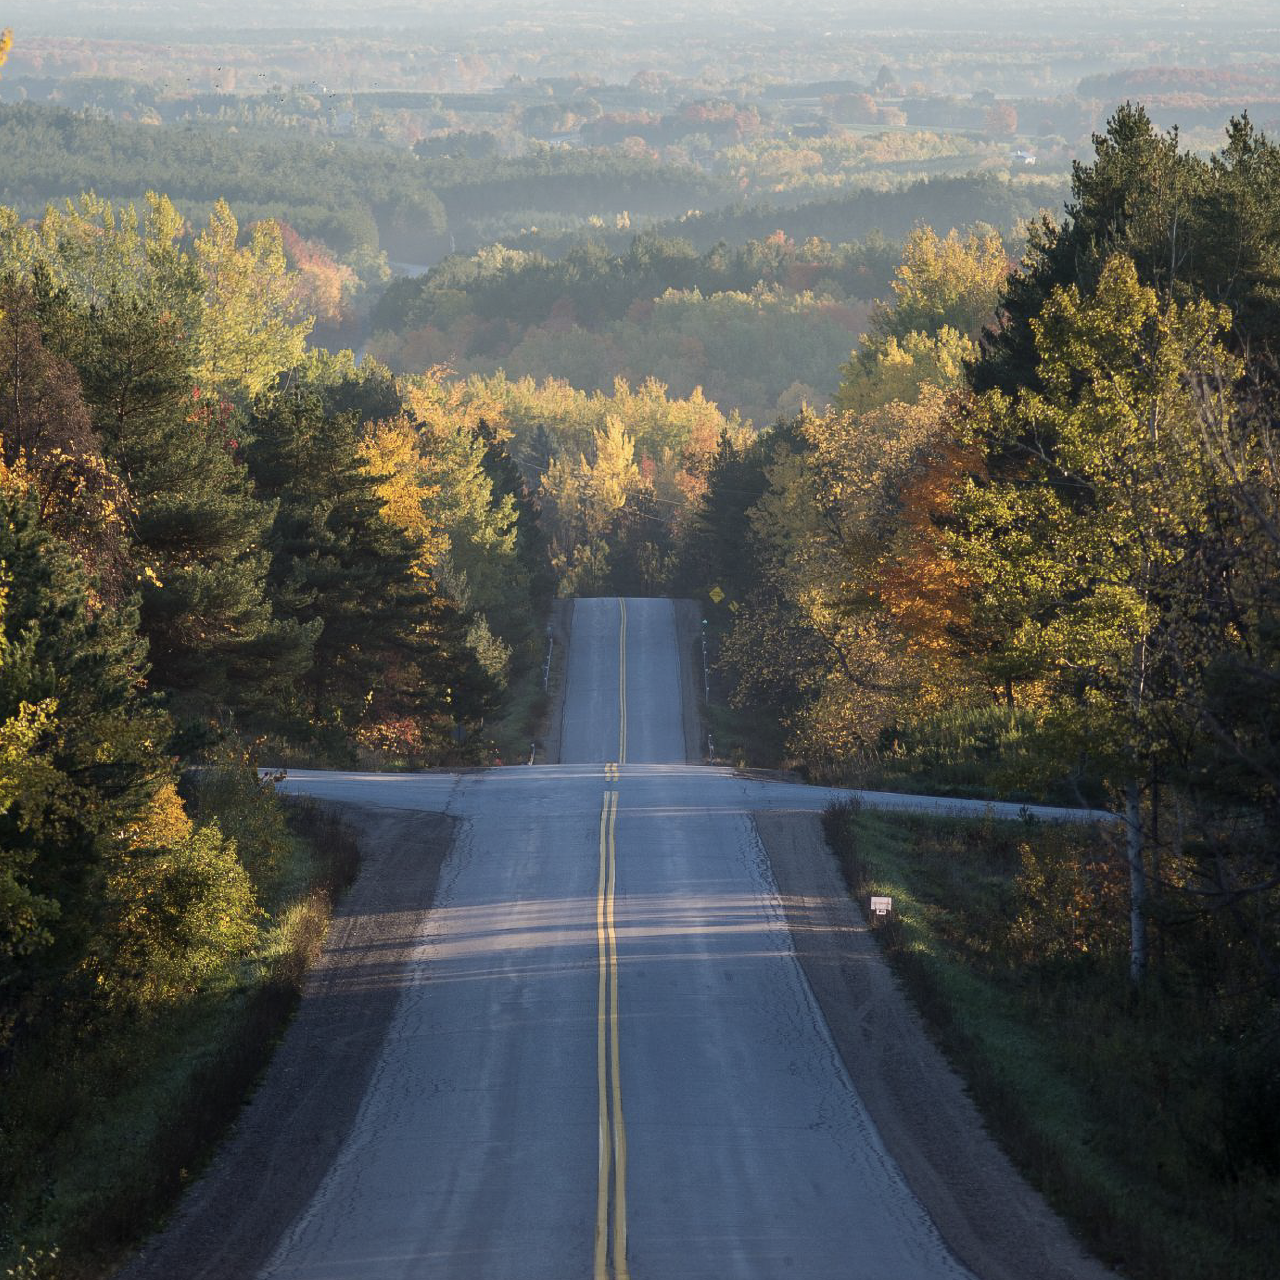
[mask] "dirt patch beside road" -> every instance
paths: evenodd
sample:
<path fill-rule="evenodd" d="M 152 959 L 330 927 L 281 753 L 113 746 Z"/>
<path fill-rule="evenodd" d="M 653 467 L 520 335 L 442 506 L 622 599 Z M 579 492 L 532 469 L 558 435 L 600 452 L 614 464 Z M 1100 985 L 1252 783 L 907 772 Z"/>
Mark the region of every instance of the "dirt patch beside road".
<path fill-rule="evenodd" d="M 771 863 L 800 960 L 855 1087 L 889 1151 L 956 1256 L 982 1280 L 1115 1280 L 1114 1274 L 1084 1252 L 1063 1223 L 1013 1167 L 991 1138 L 961 1081 L 929 1039 L 920 1020 L 886 964 L 825 843 L 818 814 L 757 813 L 756 826 Z"/>
<path fill-rule="evenodd" d="M 121 1280 L 248 1280 L 269 1260 L 283 1230 L 309 1202 L 344 1143 L 379 1058 L 379 1050 L 410 970 L 410 960 L 435 892 L 440 867 L 452 843 L 456 823 L 444 815 L 343 804 L 337 807 L 357 833 L 363 862 L 357 880 L 336 911 L 320 958 L 309 975 L 299 1008 L 259 1088 L 207 1172 L 188 1192 L 169 1226 L 116 1275 Z"/>

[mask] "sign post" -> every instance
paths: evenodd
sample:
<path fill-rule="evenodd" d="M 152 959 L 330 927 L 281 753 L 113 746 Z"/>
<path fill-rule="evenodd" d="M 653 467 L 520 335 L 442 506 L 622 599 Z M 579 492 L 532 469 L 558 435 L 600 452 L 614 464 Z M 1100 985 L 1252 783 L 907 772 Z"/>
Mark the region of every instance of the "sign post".
<path fill-rule="evenodd" d="M 887 896 L 870 896 L 870 910 L 873 924 L 877 924 L 887 920 L 892 912 L 892 898 Z"/>

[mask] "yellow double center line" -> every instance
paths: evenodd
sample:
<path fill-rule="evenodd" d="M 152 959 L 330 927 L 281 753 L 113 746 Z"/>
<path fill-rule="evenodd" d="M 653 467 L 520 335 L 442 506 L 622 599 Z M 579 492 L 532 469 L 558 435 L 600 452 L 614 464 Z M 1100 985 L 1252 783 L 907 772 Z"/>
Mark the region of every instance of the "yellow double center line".
<path fill-rule="evenodd" d="M 594 1273 L 595 1280 L 627 1280 L 629 1274 L 626 1257 L 626 1135 L 621 1100 L 617 942 L 615 918 L 617 791 L 607 791 L 603 802 L 600 830 L 600 866 L 597 905 L 597 930 L 599 967 L 598 990 L 597 1057 L 600 1147 Z"/>
<path fill-rule="evenodd" d="M 620 1078 L 618 968 L 615 910 L 616 878 L 616 826 L 619 792 L 613 789 L 605 792 L 600 821 L 600 861 L 597 901 L 598 978 L 597 1065 L 599 1109 L 599 1168 L 593 1280 L 629 1280 L 627 1257 L 626 1173 L 627 1153 Z M 626 604 L 620 600 L 619 679 L 619 742 L 618 763 L 606 765 L 606 779 L 617 780 L 626 757 Z"/>

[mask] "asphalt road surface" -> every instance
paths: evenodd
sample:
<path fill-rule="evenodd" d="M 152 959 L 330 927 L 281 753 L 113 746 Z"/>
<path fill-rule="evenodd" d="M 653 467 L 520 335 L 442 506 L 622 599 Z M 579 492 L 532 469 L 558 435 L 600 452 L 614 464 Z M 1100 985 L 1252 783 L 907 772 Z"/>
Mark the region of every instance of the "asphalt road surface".
<path fill-rule="evenodd" d="M 949 1251 L 866 1114 L 802 966 L 753 813 L 821 810 L 835 793 L 687 763 L 680 648 L 671 601 L 590 599 L 575 603 L 558 765 L 411 775 L 291 772 L 286 789 L 364 806 L 364 828 L 382 844 L 344 906 L 297 1022 L 236 1134 L 171 1226 L 124 1273 L 132 1278 L 307 1280 L 825 1280 L 933 1280 L 970 1275 Z M 995 1258 L 983 1277 L 1093 1275 Z M 988 806 L 866 794 L 869 805 L 985 810 Z M 457 833 L 443 861 L 416 840 L 430 829 Z"/>
<path fill-rule="evenodd" d="M 673 607 L 667 600 L 585 599 L 576 603 L 568 663 L 561 764 L 453 775 L 380 776 L 292 773 L 286 787 L 323 797 L 447 812 L 462 822 L 404 990 L 349 1138 L 310 1204 L 288 1228 L 261 1276 L 277 1280 L 401 1280 L 405 1278 L 723 1280 L 728 1277 L 912 1280 L 965 1276 L 884 1148 L 850 1083 L 795 954 L 773 879 L 749 815 L 754 809 L 822 807 L 826 793 L 686 764 Z"/>

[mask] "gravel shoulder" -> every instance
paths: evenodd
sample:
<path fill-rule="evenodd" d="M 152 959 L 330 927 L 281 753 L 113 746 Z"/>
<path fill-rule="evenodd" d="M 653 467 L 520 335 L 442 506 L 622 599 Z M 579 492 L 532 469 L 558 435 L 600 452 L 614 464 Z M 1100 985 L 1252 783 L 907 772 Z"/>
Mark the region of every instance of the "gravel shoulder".
<path fill-rule="evenodd" d="M 548 703 L 544 718 L 544 729 L 541 741 L 543 763 L 555 764 L 560 762 L 564 710 L 567 685 L 567 661 L 574 608 L 573 599 L 557 599 L 553 601 L 548 625 L 554 642 L 548 680 Z"/>
<path fill-rule="evenodd" d="M 826 847 L 817 814 L 756 813 L 755 825 L 771 862 L 799 958 L 854 1085 L 888 1148 L 954 1254 L 982 1280 L 1115 1280 L 1115 1274 L 1085 1253 L 1062 1221 L 1018 1173 L 990 1137 L 964 1085 L 929 1038 L 920 1019 L 885 962 L 859 910 L 847 892 L 835 858 Z"/>
<path fill-rule="evenodd" d="M 680 683 L 685 743 L 685 755 L 687 763 L 701 763 L 705 758 L 706 727 L 704 715 L 703 681 L 701 667 L 701 618 L 698 601 L 686 599 L 675 599 L 673 603 L 680 668 Z"/>
<path fill-rule="evenodd" d="M 280 1233 L 309 1202 L 344 1143 L 379 1058 L 379 1050 L 409 973 L 409 962 L 434 895 L 439 871 L 453 840 L 455 821 L 441 814 L 344 805 L 339 809 L 357 833 L 363 862 L 357 880 L 336 909 L 322 954 L 308 977 L 300 1005 L 258 1089 L 204 1175 L 187 1193 L 169 1225 L 116 1275 L 119 1280 L 245 1280 L 259 1272 L 275 1248 Z"/>

